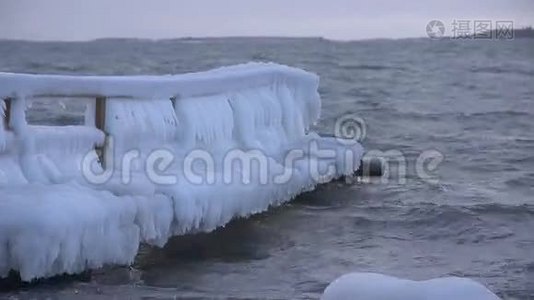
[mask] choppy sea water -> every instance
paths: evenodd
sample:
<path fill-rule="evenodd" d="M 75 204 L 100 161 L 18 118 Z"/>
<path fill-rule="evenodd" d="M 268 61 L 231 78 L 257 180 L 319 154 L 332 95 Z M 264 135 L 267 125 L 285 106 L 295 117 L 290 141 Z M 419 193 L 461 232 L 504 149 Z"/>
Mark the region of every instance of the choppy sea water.
<path fill-rule="evenodd" d="M 108 40 L 80 43 L 0 41 L 0 71 L 35 73 L 117 75 L 183 73 L 250 61 L 273 61 L 301 68 L 320 74 L 323 114 L 316 130 L 331 134 L 336 118 L 353 112 L 365 120 L 366 136 L 363 143 L 367 150 L 398 151 L 407 160 L 405 181 L 395 172 L 388 181 L 351 184 L 333 183 L 301 196 L 294 202 L 249 219 L 238 220 L 213 233 L 174 238 L 164 249 L 143 247 L 133 268 L 109 268 L 93 272 L 89 280 L 70 280 L 47 282 L 4 293 L 0 297 L 67 299 L 74 296 L 84 299 L 104 298 L 253 299 L 317 299 L 330 281 L 347 272 L 370 271 L 414 279 L 424 279 L 446 275 L 467 276 L 484 283 L 503 298 L 534 299 L 534 54 L 534 40 L 494 41 L 427 40 L 421 39 L 336 42 L 319 39 L 248 39 L 171 40 L 165 41 Z M 59 108 L 36 106 L 28 116 L 33 123 L 62 124 L 76 122 L 77 115 Z M 445 159 L 432 174 L 432 182 L 417 177 L 416 159 L 428 150 L 440 152 Z"/>

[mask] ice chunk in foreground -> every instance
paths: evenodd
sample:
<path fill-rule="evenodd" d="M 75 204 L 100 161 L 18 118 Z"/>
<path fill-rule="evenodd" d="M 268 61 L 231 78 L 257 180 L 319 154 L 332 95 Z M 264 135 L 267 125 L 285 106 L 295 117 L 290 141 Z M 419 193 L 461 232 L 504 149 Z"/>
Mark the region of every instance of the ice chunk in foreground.
<path fill-rule="evenodd" d="M 415 281 L 397 278 L 381 274 L 367 273 L 351 273 L 340 277 L 331 283 L 325 290 L 321 300 L 500 300 L 500 298 L 479 283 L 467 278 L 452 277 L 440 278 L 423 281 Z"/>

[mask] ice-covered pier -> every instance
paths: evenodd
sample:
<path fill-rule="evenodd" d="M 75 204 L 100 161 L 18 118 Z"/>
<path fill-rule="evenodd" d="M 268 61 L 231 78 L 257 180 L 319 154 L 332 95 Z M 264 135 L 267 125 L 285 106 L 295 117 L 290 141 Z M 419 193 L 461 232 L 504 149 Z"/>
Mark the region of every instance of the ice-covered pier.
<path fill-rule="evenodd" d="M 215 229 L 238 217 L 245 217 L 290 200 L 300 193 L 313 189 L 317 185 L 358 170 L 363 148 L 356 142 L 320 137 L 309 129 L 318 120 L 320 112 L 320 98 L 317 91 L 319 80 L 316 75 L 301 70 L 274 64 L 246 64 L 197 73 L 168 76 L 61 76 L 0 73 L 0 210 L 0 277 L 6 276 L 10 270 L 18 271 L 23 280 L 77 272 L 110 264 L 131 264 L 141 243 L 163 246 L 170 236 Z M 27 124 L 25 112 L 29 102 L 41 98 L 59 98 L 86 103 L 85 125 L 77 126 L 40 126 Z"/>

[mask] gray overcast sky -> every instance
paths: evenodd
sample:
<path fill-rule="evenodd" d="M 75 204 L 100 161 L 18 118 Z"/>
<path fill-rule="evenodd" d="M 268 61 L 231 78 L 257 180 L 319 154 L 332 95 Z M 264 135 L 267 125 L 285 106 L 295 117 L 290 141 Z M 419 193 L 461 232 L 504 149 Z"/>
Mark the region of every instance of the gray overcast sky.
<path fill-rule="evenodd" d="M 447 31 L 453 30 L 451 24 L 454 19 L 464 19 L 513 20 L 516 27 L 534 24 L 534 0 L 444 0 L 440 1 L 392 0 L 363 1 L 357 0 L 167 0 L 0 0 L 0 39 L 50 40 L 87 40 L 105 37 L 149 38 L 156 39 L 192 36 L 196 37 L 217 36 L 321 36 L 334 39 L 395 38 L 424 36 L 426 24 L 434 18 L 444 21 Z"/>

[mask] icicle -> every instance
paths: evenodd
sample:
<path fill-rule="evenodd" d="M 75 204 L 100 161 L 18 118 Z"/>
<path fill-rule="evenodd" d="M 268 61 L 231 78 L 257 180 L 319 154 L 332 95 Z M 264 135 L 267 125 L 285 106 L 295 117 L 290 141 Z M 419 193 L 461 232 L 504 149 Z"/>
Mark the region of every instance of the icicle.
<path fill-rule="evenodd" d="M 234 128 L 234 122 L 233 113 L 226 95 L 217 95 L 213 96 L 181 99 L 176 102 L 176 114 L 180 121 L 180 145 L 187 149 L 192 148 L 198 145 L 204 147 L 224 147 L 232 142 L 232 135 Z"/>
<path fill-rule="evenodd" d="M 96 99 L 91 99 L 87 101 L 86 102 L 84 114 L 84 124 L 87 126 L 94 127 L 96 126 L 95 122 L 96 118 L 95 112 L 96 114 Z"/>
<path fill-rule="evenodd" d="M 16 98 L 11 99 L 11 112 L 9 125 L 17 135 L 23 136 L 27 132 L 26 110 L 26 97 L 22 95 Z"/>
<path fill-rule="evenodd" d="M 178 130 L 178 123 L 170 99 L 122 99 L 110 98 L 107 102 L 108 107 L 106 121 L 107 131 L 115 141 L 115 147 L 114 151 L 116 159 L 115 163 L 120 164 L 122 155 L 128 151 L 132 150 L 136 150 L 140 151 L 140 155 L 144 157 L 148 155 L 154 150 L 164 148 L 174 143 L 176 139 Z M 139 168 L 144 162 L 138 161 Z"/>
<path fill-rule="evenodd" d="M 297 140 L 302 137 L 305 133 L 305 124 L 302 116 L 302 112 L 298 105 L 297 101 L 291 91 L 285 84 L 277 85 L 277 97 L 282 107 L 283 117 L 283 126 L 287 135 L 290 140 Z"/>

